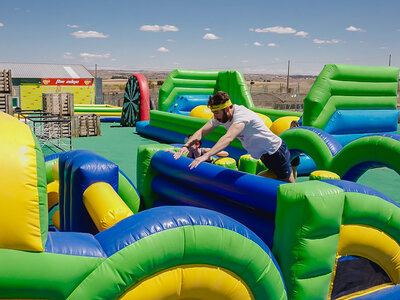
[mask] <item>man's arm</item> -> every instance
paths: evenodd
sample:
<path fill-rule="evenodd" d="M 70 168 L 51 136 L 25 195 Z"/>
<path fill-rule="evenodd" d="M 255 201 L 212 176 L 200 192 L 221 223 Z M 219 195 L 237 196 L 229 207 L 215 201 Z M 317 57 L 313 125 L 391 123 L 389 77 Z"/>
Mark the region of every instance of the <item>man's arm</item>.
<path fill-rule="evenodd" d="M 192 169 L 196 167 L 202 162 L 206 161 L 210 157 L 218 153 L 223 150 L 232 143 L 232 142 L 243 130 L 245 126 L 245 123 L 237 123 L 230 126 L 230 127 L 225 135 L 221 137 L 215 145 L 207 152 L 203 155 L 197 158 L 189 165 L 190 169 Z"/>
<path fill-rule="evenodd" d="M 211 126 L 211 122 L 207 122 L 204 126 L 194 133 L 182 147 L 179 151 L 174 154 L 174 158 L 177 159 L 183 155 L 184 154 L 188 152 L 188 148 L 194 143 L 201 141 L 202 137 L 213 131 L 216 127 Z"/>
<path fill-rule="evenodd" d="M 229 153 L 226 151 L 221 151 L 217 153 L 214 155 L 220 157 L 225 157 L 229 156 Z M 211 150 L 211 148 L 202 148 L 203 153 L 205 153 Z"/>

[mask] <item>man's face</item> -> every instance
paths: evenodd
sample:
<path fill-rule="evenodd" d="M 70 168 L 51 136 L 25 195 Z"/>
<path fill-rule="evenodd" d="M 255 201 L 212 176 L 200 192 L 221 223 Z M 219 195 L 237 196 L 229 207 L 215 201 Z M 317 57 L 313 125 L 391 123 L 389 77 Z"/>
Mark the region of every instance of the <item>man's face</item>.
<path fill-rule="evenodd" d="M 215 119 L 219 122 L 224 123 L 228 122 L 230 118 L 229 117 L 226 111 L 226 108 L 221 110 L 215 111 L 213 112 L 214 116 L 214 120 Z"/>
<path fill-rule="evenodd" d="M 192 152 L 197 150 L 200 146 L 200 142 L 196 142 L 198 143 L 191 144 L 189 147 L 189 151 Z"/>

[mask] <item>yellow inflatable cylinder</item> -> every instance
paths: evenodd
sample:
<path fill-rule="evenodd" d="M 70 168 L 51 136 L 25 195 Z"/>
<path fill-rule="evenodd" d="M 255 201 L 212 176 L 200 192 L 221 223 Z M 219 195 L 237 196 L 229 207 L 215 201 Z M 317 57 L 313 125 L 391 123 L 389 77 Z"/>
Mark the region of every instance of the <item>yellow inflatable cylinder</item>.
<path fill-rule="evenodd" d="M 267 116 L 260 113 L 257 113 L 257 115 L 259 115 L 267 127 L 270 128 L 273 123 L 271 119 Z"/>
<path fill-rule="evenodd" d="M 98 230 L 102 231 L 113 226 L 118 222 L 134 214 L 109 184 L 104 182 L 99 182 L 93 184 L 87 188 L 83 195 L 83 202 L 87 210 Z"/>
<path fill-rule="evenodd" d="M 59 182 L 57 181 L 53 181 L 47 185 L 48 206 L 49 210 L 51 208 L 59 202 Z"/>
<path fill-rule="evenodd" d="M 55 181 L 58 181 L 59 179 L 59 164 L 58 162 L 54 164 L 52 168 L 52 176 Z"/>
<path fill-rule="evenodd" d="M 191 113 L 190 111 L 190 116 L 195 117 L 206 119 L 210 119 L 209 120 L 213 118 L 213 114 L 207 105 L 200 105 L 192 109 Z"/>
<path fill-rule="evenodd" d="M 313 171 L 309 176 L 309 180 L 315 180 L 332 179 L 340 179 L 340 176 L 334 172 L 322 170 L 315 170 L 317 171 Z"/>
<path fill-rule="evenodd" d="M 214 161 L 214 164 L 217 165 L 230 169 L 236 170 L 237 168 L 235 159 L 229 157 L 225 157 L 223 158 L 219 158 Z"/>
<path fill-rule="evenodd" d="M 55 211 L 52 217 L 52 221 L 53 225 L 58 229 L 56 230 L 60 230 L 60 217 L 59 210 Z"/>
<path fill-rule="evenodd" d="M 273 122 L 270 128 L 270 129 L 274 134 L 278 135 L 290 128 L 290 125 L 292 121 L 297 121 L 301 118 L 298 117 L 290 116 L 287 116 L 279 118 Z"/>

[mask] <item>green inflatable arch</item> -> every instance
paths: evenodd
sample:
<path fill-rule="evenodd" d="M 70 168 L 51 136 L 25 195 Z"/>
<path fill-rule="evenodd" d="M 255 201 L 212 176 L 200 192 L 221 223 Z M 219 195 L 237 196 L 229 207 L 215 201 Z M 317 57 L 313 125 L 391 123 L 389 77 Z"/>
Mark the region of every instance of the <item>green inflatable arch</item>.
<path fill-rule="evenodd" d="M 369 136 L 360 138 L 346 145 L 332 160 L 331 171 L 337 173 L 341 178 L 353 181 L 355 181 L 369 168 L 373 167 L 374 162 L 375 163 L 386 166 L 394 170 L 400 175 L 400 141 L 392 137 L 380 136 Z M 363 169 L 360 169 L 360 164 L 363 164 Z"/>
<path fill-rule="evenodd" d="M 285 142 L 289 149 L 295 149 L 310 156 L 314 161 L 318 169 L 323 170 L 329 170 L 331 166 L 331 162 L 333 158 L 332 152 L 322 138 L 316 133 L 312 131 L 305 128 L 294 128 L 296 129 L 287 130 L 283 132 L 280 136 Z"/>

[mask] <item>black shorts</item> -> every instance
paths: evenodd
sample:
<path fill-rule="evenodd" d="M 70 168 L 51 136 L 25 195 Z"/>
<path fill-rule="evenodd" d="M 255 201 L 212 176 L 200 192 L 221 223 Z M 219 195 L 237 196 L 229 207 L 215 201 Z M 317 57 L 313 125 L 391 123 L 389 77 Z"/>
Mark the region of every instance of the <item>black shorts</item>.
<path fill-rule="evenodd" d="M 292 171 L 290 160 L 290 153 L 284 141 L 283 140 L 281 145 L 275 153 L 271 154 L 266 153 L 261 156 L 261 160 L 268 169 L 275 173 L 279 180 L 283 180 L 289 178 Z"/>
<path fill-rule="evenodd" d="M 294 167 L 295 167 L 299 166 L 300 162 L 300 156 L 298 156 L 294 158 L 291 162 L 292 169 Z"/>

